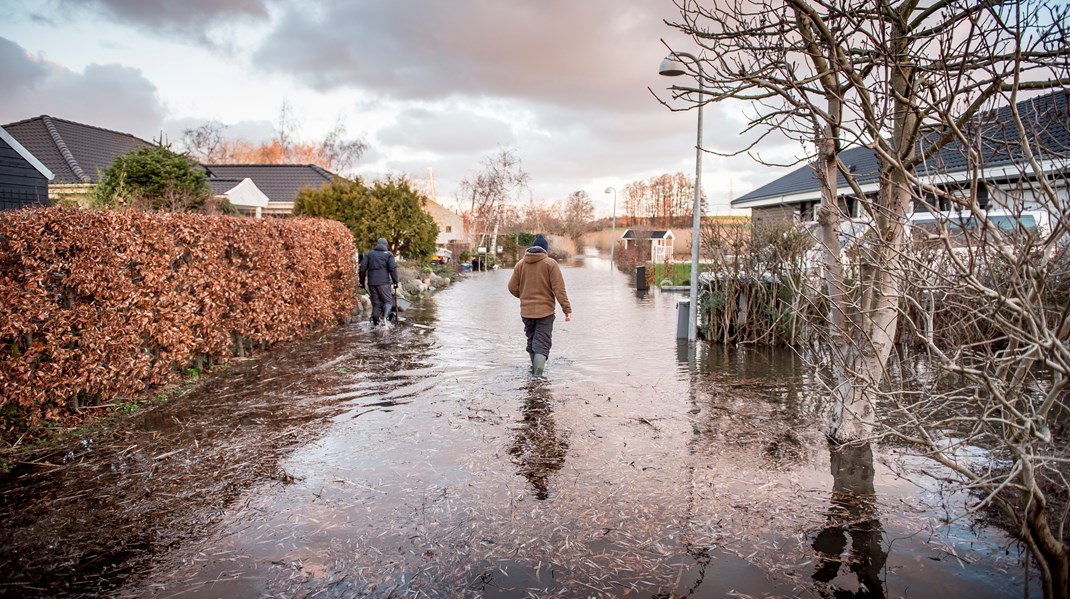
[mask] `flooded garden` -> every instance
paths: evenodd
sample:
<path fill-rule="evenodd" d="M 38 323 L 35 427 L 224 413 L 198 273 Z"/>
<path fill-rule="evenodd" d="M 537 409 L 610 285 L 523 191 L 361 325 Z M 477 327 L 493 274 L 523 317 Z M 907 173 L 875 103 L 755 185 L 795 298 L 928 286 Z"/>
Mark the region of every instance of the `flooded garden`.
<path fill-rule="evenodd" d="M 677 293 L 638 290 L 602 256 L 579 256 L 563 271 L 575 312 L 571 323 L 558 319 L 545 379 L 530 378 L 517 301 L 506 292 L 509 270 L 477 273 L 410 308 L 402 325 L 376 329 L 359 322 L 235 365 L 170 402 L 156 405 L 66 447 L 19 463 L 1 482 L 3 595 L 159 597 L 710 597 L 737 596 L 867 597 L 935 596 L 970 597 L 1040 596 L 1016 541 L 966 510 L 974 499 L 931 481 L 939 467 L 897 447 L 831 450 L 821 431 L 821 384 L 790 350 L 677 342 Z"/>

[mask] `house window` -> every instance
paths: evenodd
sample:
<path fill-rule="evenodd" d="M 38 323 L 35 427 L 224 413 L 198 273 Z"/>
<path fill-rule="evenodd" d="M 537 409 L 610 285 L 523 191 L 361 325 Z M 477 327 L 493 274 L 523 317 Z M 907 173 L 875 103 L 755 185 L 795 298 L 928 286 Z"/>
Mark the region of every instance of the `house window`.
<path fill-rule="evenodd" d="M 446 227 L 445 225 L 445 232 L 447 233 L 451 233 L 452 231 L 452 226 L 447 225 Z"/>

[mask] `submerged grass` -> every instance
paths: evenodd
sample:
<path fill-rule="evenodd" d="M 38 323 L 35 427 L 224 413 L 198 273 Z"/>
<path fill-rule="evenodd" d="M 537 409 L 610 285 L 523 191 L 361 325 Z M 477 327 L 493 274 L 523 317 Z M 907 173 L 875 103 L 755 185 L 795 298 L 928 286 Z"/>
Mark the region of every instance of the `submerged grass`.
<path fill-rule="evenodd" d="M 109 404 L 81 407 L 78 421 L 66 425 L 55 421 L 47 421 L 32 429 L 23 432 L 13 443 L 0 449 L 0 474 L 6 474 L 19 463 L 38 463 L 41 453 L 55 453 L 60 448 L 87 436 L 100 433 L 103 429 L 116 425 L 116 419 L 128 416 L 148 407 L 175 399 L 193 390 L 209 376 L 223 372 L 230 368 L 232 364 L 222 364 L 202 373 L 198 368 L 196 373 L 188 372 L 183 380 L 174 383 L 162 389 L 157 388 L 136 397 L 121 399 Z"/>

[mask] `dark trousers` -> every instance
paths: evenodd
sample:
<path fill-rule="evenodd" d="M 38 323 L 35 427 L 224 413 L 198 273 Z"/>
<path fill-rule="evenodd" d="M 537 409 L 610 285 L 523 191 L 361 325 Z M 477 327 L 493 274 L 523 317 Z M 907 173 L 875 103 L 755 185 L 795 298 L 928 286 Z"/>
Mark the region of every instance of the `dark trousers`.
<path fill-rule="evenodd" d="M 524 325 L 527 342 L 526 348 L 529 353 L 540 354 L 549 357 L 550 350 L 552 345 L 552 334 L 555 315 L 551 315 L 543 318 L 531 318 L 521 317 Z"/>
<path fill-rule="evenodd" d="M 392 294 L 391 285 L 369 285 L 369 293 L 372 304 L 372 318 L 373 322 L 378 322 L 380 318 L 388 318 L 392 305 L 393 298 Z"/>

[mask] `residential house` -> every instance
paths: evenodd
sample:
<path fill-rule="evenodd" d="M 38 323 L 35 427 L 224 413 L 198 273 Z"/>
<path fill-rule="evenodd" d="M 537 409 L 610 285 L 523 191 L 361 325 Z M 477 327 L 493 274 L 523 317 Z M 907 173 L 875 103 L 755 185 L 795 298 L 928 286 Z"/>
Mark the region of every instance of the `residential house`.
<path fill-rule="evenodd" d="M 4 125 L 2 129 L 22 146 L 39 159 L 43 166 L 54 173 L 54 179 L 47 187 L 48 199 L 55 201 L 63 200 L 85 206 L 89 194 L 100 181 L 103 174 L 119 156 L 141 148 L 152 147 L 153 143 L 129 134 L 45 115 L 36 117 Z M 266 196 L 255 189 L 255 185 L 240 178 L 224 178 L 224 180 L 210 183 L 216 195 L 226 197 L 242 214 L 257 215 L 266 207 Z"/>
<path fill-rule="evenodd" d="M 435 260 L 442 262 L 447 262 L 454 258 L 454 252 L 459 252 L 469 248 L 469 241 L 465 236 L 464 218 L 431 200 L 427 200 L 424 208 L 432 217 L 438 228 L 438 233 L 436 239 L 436 250 Z"/>
<path fill-rule="evenodd" d="M 971 124 L 972 138 L 985 140 L 981 147 L 983 167 L 979 170 L 967 160 L 968 153 L 961 143 L 951 143 L 916 169 L 919 179 L 952 193 L 965 195 L 970 192 L 975 176 L 979 179 L 976 198 L 983 209 L 992 201 L 1003 206 L 1018 205 L 1026 209 L 1037 207 L 1036 199 L 1030 195 L 1030 183 L 1042 175 L 1052 180 L 1062 197 L 1070 199 L 1067 186 L 1068 153 L 1070 149 L 1070 114 L 1067 89 L 1020 101 L 1016 108 L 1027 128 L 1027 135 L 1038 154 L 1039 173 L 1030 168 L 1022 155 L 1022 140 L 1017 127 L 1013 125 L 1011 107 L 1007 106 L 981 115 Z M 810 221 L 821 198 L 821 190 L 813 164 L 797 169 L 731 202 L 732 208 L 750 208 L 754 224 L 787 220 Z M 875 153 L 870 148 L 856 147 L 842 151 L 840 159 L 854 176 L 866 198 L 875 198 L 879 190 L 878 163 Z M 863 218 L 862 203 L 839 172 L 837 195 L 842 215 Z M 917 194 L 912 211 L 947 211 L 951 209 L 948 200 Z"/>
<path fill-rule="evenodd" d="M 0 210 L 10 210 L 47 204 L 49 183 L 55 175 L 21 144 L 3 129 L 0 129 Z"/>
<path fill-rule="evenodd" d="M 205 166 L 211 179 L 215 178 L 233 180 L 250 179 L 268 199 L 267 204 L 261 211 L 266 216 L 288 216 L 293 214 L 295 199 L 303 189 L 319 189 L 332 182 L 338 176 L 316 165 L 308 164 L 213 164 Z"/>
<path fill-rule="evenodd" d="M 674 254 L 673 249 L 675 234 L 670 230 L 650 230 L 628 229 L 621 235 L 621 241 L 624 249 L 628 249 L 633 244 L 638 248 L 640 244 L 649 245 L 649 254 L 643 254 L 648 255 L 651 262 L 658 263 L 673 259 Z"/>
<path fill-rule="evenodd" d="M 53 201 L 63 199 L 81 203 L 100 180 L 101 176 L 117 157 L 136 149 L 153 145 L 147 141 L 132 135 L 45 115 L 3 125 L 3 129 L 41 161 L 55 176 L 48 188 L 49 199 Z"/>

